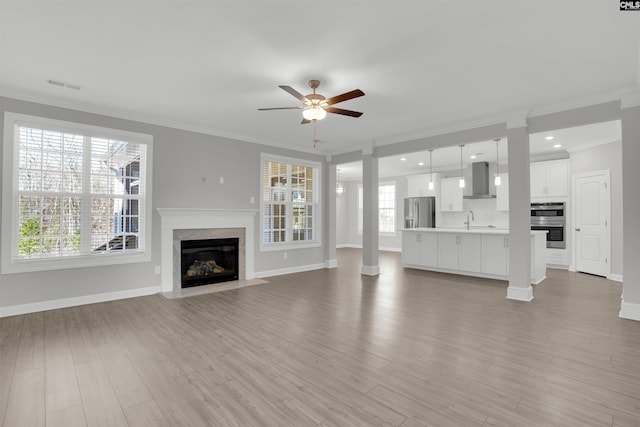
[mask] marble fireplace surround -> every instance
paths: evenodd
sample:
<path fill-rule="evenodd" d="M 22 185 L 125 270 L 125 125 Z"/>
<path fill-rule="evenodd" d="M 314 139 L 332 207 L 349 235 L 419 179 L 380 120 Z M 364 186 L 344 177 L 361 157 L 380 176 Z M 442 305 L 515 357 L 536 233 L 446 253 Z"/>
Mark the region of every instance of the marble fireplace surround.
<path fill-rule="evenodd" d="M 255 278 L 254 269 L 254 220 L 257 210 L 247 209 L 196 209 L 174 208 L 156 208 L 161 218 L 161 293 L 170 293 L 180 289 L 179 254 L 181 240 L 235 237 L 240 238 L 240 280 L 247 280 Z"/>

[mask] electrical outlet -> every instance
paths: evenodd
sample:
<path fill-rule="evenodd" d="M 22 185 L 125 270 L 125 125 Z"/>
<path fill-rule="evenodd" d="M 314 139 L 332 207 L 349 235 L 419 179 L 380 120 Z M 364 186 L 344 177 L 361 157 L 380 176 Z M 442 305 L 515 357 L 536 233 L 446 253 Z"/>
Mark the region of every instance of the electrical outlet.
<path fill-rule="evenodd" d="M 219 181 L 220 184 L 224 184 L 224 177 L 222 176 L 220 176 Z"/>
<path fill-rule="evenodd" d="M 161 267 L 160 265 L 156 265 L 154 270 L 156 275 L 162 274 L 161 273 Z"/>
<path fill-rule="evenodd" d="M 285 260 L 286 260 L 288 256 L 287 252 L 284 252 L 283 257 Z"/>
<path fill-rule="evenodd" d="M 250 199 L 250 204 L 255 204 L 255 197 L 251 196 Z"/>

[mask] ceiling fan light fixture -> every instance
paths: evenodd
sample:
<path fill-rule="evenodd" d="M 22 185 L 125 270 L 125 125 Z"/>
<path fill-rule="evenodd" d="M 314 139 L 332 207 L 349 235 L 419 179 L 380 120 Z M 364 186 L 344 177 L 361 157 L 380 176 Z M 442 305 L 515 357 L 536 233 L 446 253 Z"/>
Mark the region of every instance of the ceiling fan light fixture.
<path fill-rule="evenodd" d="M 326 110 L 325 110 L 319 106 L 315 106 L 313 105 L 303 110 L 303 117 L 307 120 L 321 120 L 325 118 L 327 114 Z"/>

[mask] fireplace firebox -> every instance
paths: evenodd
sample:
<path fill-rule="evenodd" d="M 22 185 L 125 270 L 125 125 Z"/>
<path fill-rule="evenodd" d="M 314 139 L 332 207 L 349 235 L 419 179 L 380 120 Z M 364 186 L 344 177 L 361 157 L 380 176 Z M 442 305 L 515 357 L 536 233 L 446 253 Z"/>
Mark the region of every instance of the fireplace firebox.
<path fill-rule="evenodd" d="M 239 238 L 225 238 L 220 239 L 186 240 L 181 241 L 181 287 L 185 288 L 228 281 L 238 280 L 239 276 Z"/>

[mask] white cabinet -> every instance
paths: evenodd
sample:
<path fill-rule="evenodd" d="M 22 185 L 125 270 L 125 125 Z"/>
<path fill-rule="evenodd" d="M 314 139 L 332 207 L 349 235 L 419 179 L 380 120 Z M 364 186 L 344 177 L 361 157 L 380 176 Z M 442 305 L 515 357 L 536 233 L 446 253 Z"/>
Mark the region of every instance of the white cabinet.
<path fill-rule="evenodd" d="M 496 186 L 496 209 L 499 211 L 509 211 L 509 178 L 508 173 L 500 173 L 501 181 L 501 185 Z"/>
<path fill-rule="evenodd" d="M 482 273 L 496 275 L 500 275 L 507 276 L 509 271 L 508 264 L 508 257 L 509 253 L 508 244 L 508 237 L 501 235 L 484 235 L 482 242 L 482 253 L 487 255 L 482 257 Z"/>
<path fill-rule="evenodd" d="M 459 212 L 463 211 L 463 189 L 459 187 L 459 178 L 442 178 L 440 181 L 441 192 L 440 201 L 440 210 L 443 212 Z"/>
<path fill-rule="evenodd" d="M 468 234 L 438 233 L 438 267 L 443 269 L 458 270 L 470 272 L 481 272 L 482 248 L 482 236 L 478 234 Z"/>
<path fill-rule="evenodd" d="M 404 267 L 504 280 L 509 280 L 509 240 L 508 231 L 488 231 L 484 232 L 472 230 L 447 231 L 437 229 L 409 230 L 403 230 L 402 262 Z M 546 237 L 544 232 L 531 231 L 531 283 L 536 284 L 545 279 L 546 275 L 545 251 L 546 247 Z"/>
<path fill-rule="evenodd" d="M 437 267 L 437 236 L 433 233 L 425 233 L 404 231 L 402 239 L 402 264 L 409 265 L 431 267 Z"/>
<path fill-rule="evenodd" d="M 431 175 L 431 178 L 429 174 L 421 174 L 411 175 L 407 176 L 407 197 L 436 196 L 436 189 L 439 185 L 439 174 L 435 173 Z M 429 190 L 428 186 L 430 177 L 433 181 L 434 185 L 434 190 Z"/>
<path fill-rule="evenodd" d="M 530 172 L 531 198 L 549 197 L 568 197 L 568 190 L 569 166 L 567 160 L 555 160 L 553 161 L 537 162 L 531 163 Z"/>

